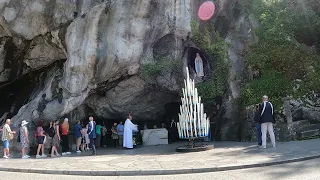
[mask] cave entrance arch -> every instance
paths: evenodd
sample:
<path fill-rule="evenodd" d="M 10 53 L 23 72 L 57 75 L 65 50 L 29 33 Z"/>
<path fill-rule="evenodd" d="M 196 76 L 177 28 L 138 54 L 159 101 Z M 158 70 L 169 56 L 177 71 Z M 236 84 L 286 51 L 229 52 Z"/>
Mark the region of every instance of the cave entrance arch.
<path fill-rule="evenodd" d="M 210 72 L 210 66 L 209 64 L 207 55 L 202 51 L 196 48 L 193 47 L 189 47 L 186 49 L 187 65 L 189 68 L 190 77 L 194 78 L 196 82 L 202 82 L 208 79 Z M 202 60 L 203 64 L 204 77 L 201 78 L 196 76 L 195 61 L 195 59 L 198 52 Z"/>
<path fill-rule="evenodd" d="M 178 117 L 179 118 L 178 114 L 180 113 L 180 108 L 181 102 L 169 102 L 171 103 L 167 103 L 164 108 L 165 108 L 165 115 L 164 120 L 165 118 L 166 123 L 170 124 L 171 120 L 173 119 L 177 122 L 179 121 Z"/>

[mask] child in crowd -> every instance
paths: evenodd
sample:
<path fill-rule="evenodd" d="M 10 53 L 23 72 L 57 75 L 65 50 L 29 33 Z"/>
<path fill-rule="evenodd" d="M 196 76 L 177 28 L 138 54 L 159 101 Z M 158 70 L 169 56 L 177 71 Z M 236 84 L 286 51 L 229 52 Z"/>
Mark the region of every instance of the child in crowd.
<path fill-rule="evenodd" d="M 91 150 L 89 148 L 90 141 L 89 137 L 87 133 L 88 125 L 84 126 L 86 125 L 82 124 L 82 130 L 81 132 L 83 137 L 82 140 L 83 140 L 82 143 L 82 148 L 81 146 L 82 151 L 87 151 Z"/>
<path fill-rule="evenodd" d="M 114 147 L 118 147 L 118 136 L 117 127 L 117 123 L 114 123 L 111 129 L 112 133 L 112 136 L 111 134 L 114 143 Z"/>

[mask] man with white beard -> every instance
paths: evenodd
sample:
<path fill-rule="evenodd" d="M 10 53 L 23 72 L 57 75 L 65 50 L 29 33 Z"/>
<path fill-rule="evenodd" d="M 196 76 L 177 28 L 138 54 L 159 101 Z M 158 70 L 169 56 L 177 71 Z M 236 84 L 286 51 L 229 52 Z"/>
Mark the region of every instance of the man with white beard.
<path fill-rule="evenodd" d="M 130 113 L 126 121 L 125 122 L 124 126 L 123 143 L 123 147 L 128 149 L 132 149 L 133 147 L 133 138 L 132 133 L 133 131 L 137 131 L 138 130 L 137 125 L 136 125 L 131 122 L 132 118 L 131 114 Z"/>

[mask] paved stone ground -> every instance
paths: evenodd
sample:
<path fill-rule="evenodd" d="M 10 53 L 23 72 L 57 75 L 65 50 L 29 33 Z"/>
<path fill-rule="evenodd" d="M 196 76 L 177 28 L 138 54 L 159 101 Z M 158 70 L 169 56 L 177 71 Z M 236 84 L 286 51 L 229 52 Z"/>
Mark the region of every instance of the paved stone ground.
<path fill-rule="evenodd" d="M 69 175 L 40 174 L 29 173 L 11 172 L 0 172 L 0 179 L 11 180 L 58 180 L 124 180 L 188 180 L 212 180 L 216 179 L 221 180 L 275 180 L 320 180 L 320 162 L 318 158 L 313 160 L 296 162 L 272 166 L 263 167 L 246 169 L 205 173 L 183 174 L 172 175 L 150 176 L 109 176 L 105 177 L 99 176 L 91 176 Z"/>
<path fill-rule="evenodd" d="M 175 174 L 194 173 L 218 171 L 256 167 L 278 164 L 286 162 L 293 162 L 299 160 L 303 160 L 320 157 L 320 139 L 312 140 L 290 142 L 278 143 L 276 148 L 259 149 L 254 143 L 232 142 L 218 142 L 214 143 L 215 149 L 203 152 L 187 153 L 176 153 L 174 149 L 182 143 L 158 146 L 137 148 L 133 150 L 115 149 L 100 149 L 97 156 L 87 156 L 89 152 L 69 157 L 38 159 L 23 159 L 17 158 L 0 160 L 0 170 L 5 171 L 27 172 L 44 173 L 82 175 L 146 175 L 169 174 Z"/>

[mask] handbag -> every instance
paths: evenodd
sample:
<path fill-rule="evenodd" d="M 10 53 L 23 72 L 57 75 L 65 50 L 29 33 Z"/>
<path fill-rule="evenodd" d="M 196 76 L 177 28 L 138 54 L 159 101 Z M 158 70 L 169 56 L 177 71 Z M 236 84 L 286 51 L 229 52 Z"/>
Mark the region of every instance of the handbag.
<path fill-rule="evenodd" d="M 12 140 L 14 138 L 14 134 L 10 133 L 9 136 L 10 136 L 10 140 Z"/>

